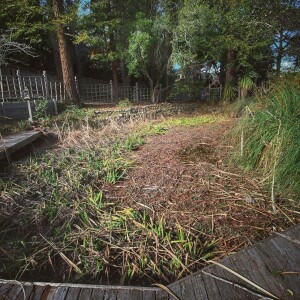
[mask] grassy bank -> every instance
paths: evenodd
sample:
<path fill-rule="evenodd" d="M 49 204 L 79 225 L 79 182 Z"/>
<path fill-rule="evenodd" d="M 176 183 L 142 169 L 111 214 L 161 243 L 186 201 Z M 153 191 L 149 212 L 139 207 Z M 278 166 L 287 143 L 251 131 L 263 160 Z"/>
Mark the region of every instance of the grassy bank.
<path fill-rule="evenodd" d="M 265 183 L 269 186 L 270 195 L 275 207 L 277 197 L 291 198 L 299 202 L 300 190 L 300 91 L 296 84 L 290 81 L 282 81 L 273 85 L 268 95 L 256 98 L 252 105 L 246 107 L 245 112 L 234 133 L 238 145 L 237 162 L 246 170 L 258 170 L 262 173 Z"/>

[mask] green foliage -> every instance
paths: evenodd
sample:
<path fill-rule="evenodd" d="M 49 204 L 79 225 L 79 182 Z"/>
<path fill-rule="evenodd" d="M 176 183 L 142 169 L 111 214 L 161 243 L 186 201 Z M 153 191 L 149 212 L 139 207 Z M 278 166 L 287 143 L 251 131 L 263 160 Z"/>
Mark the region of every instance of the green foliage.
<path fill-rule="evenodd" d="M 129 39 L 129 43 L 127 59 L 127 63 L 129 74 L 133 75 L 137 77 L 145 74 L 145 72 L 148 72 L 149 64 L 153 62 L 151 61 L 152 55 L 153 45 L 155 38 L 153 32 L 153 24 L 152 19 L 147 18 L 144 14 L 140 13 L 136 15 L 135 30 L 131 34 Z"/>
<path fill-rule="evenodd" d="M 126 108 L 134 105 L 133 104 L 128 98 L 124 98 L 126 99 L 122 99 L 118 101 L 117 107 L 120 108 Z"/>
<path fill-rule="evenodd" d="M 247 110 L 248 112 L 241 120 L 236 130 L 237 135 L 242 137 L 242 152 L 238 159 L 240 163 L 246 170 L 259 169 L 266 175 L 270 183 L 274 185 L 276 190 L 282 194 L 291 194 L 299 198 L 300 184 L 300 123 L 299 119 L 300 113 L 300 91 L 292 82 L 284 81 L 275 83 L 270 94 L 258 104 L 260 108 L 252 112 L 251 108 Z"/>
<path fill-rule="evenodd" d="M 156 134 L 162 134 L 164 133 L 171 128 L 177 126 L 197 126 L 203 124 L 209 123 L 213 123 L 219 121 L 225 120 L 225 118 L 221 115 L 200 115 L 202 116 L 182 117 L 176 117 L 167 119 L 166 121 L 160 122 L 157 124 L 151 124 L 142 130 L 142 133 L 145 134 L 155 135 Z"/>
<path fill-rule="evenodd" d="M 229 82 L 225 84 L 223 95 L 223 100 L 226 101 L 230 102 L 235 99 L 236 99 L 237 95 L 237 91 L 235 87 L 234 87 L 232 83 Z"/>
<path fill-rule="evenodd" d="M 136 150 L 142 145 L 146 142 L 144 140 L 141 136 L 137 135 L 132 135 L 127 138 L 124 143 L 125 148 L 130 151 L 135 150 Z"/>
<path fill-rule="evenodd" d="M 48 99 L 46 98 L 38 98 L 35 102 L 35 107 L 34 116 L 37 120 L 38 119 L 42 118 L 46 116 L 46 110 L 48 106 Z"/>
<path fill-rule="evenodd" d="M 189 79 L 185 79 L 174 83 L 170 95 L 171 98 L 179 99 L 180 100 L 182 96 L 185 100 L 193 100 L 195 101 L 199 99 L 200 93 L 200 82 Z"/>

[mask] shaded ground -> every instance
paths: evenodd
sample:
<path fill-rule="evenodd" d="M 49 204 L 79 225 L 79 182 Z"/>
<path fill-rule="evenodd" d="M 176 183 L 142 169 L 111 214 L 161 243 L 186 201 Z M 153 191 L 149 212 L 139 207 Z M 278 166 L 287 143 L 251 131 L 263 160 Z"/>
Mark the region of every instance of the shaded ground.
<path fill-rule="evenodd" d="M 246 247 L 254 242 L 267 236 L 273 231 L 277 231 L 292 225 L 294 221 L 293 217 L 285 217 L 282 213 L 275 215 L 271 212 L 269 195 L 261 190 L 259 181 L 243 174 L 240 170 L 229 167 L 226 163 L 231 147 L 223 142 L 224 135 L 232 124 L 228 121 L 219 123 L 207 124 L 195 127 L 175 127 L 165 134 L 152 137 L 148 139 L 147 143 L 135 152 L 136 165 L 128 174 L 127 178 L 118 185 L 105 185 L 105 193 L 107 198 L 113 201 L 120 199 L 121 204 L 136 208 L 146 207 L 150 214 L 155 212 L 158 217 L 164 216 L 169 224 L 179 223 L 183 226 L 187 226 L 218 240 L 218 247 L 217 256 L 222 256 Z"/>

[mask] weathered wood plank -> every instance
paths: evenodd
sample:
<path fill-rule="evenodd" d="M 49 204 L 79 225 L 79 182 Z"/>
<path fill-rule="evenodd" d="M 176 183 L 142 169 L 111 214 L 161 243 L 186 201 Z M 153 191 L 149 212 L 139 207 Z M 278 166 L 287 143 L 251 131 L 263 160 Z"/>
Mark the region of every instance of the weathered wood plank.
<path fill-rule="evenodd" d="M 160 290 L 156 292 L 156 300 L 169 300 L 170 298 L 168 293 L 161 289 Z"/>
<path fill-rule="evenodd" d="M 92 299 L 92 295 L 93 289 L 89 288 L 83 288 L 83 290 L 82 288 L 78 297 L 78 300 L 88 300 Z"/>
<path fill-rule="evenodd" d="M 37 131 L 30 131 L 28 132 L 24 132 L 19 134 L 13 135 L 8 136 L 1 139 L 0 140 L 0 160 L 7 158 L 7 154 L 11 154 L 15 152 L 25 146 L 31 143 L 43 135 L 41 132 Z"/>
<path fill-rule="evenodd" d="M 33 289 L 33 290 L 29 298 L 29 300 L 41 300 L 42 295 L 45 289 L 45 286 L 35 286 L 34 284 Z"/>
<path fill-rule="evenodd" d="M 143 291 L 143 295 L 142 299 L 145 300 L 155 300 L 157 299 L 156 297 L 156 293 L 158 292 L 154 291 Z"/>
<path fill-rule="evenodd" d="M 202 273 L 201 273 L 192 277 L 191 280 L 194 287 L 195 295 L 195 299 L 198 300 L 208 300 L 208 298 L 204 282 L 202 277 Z"/>
<path fill-rule="evenodd" d="M 51 299 L 50 297 L 49 300 L 60 300 L 65 299 L 65 297 L 67 293 L 69 288 L 67 287 L 62 287 L 64 286 L 56 288 L 56 290 L 55 290 L 53 295 Z"/>
<path fill-rule="evenodd" d="M 127 289 L 123 290 L 119 290 L 117 294 L 117 299 L 120 300 L 126 300 L 131 299 L 131 290 Z"/>
<path fill-rule="evenodd" d="M 298 265 L 298 269 L 300 266 L 299 267 L 300 253 L 300 244 L 299 246 L 293 242 L 279 236 L 278 238 L 270 240 L 270 242 L 273 246 L 273 248 L 278 250 L 277 251 L 287 260 L 288 260 L 291 267 L 294 268 Z"/>
<path fill-rule="evenodd" d="M 216 267 L 216 270 L 210 269 L 210 271 L 204 271 L 203 269 L 203 273 L 208 276 L 216 276 L 214 278 L 219 291 L 223 298 L 225 296 L 229 299 L 253 299 L 253 295 L 243 289 L 239 286 L 236 285 L 235 280 L 237 278 L 229 278 L 228 273 L 228 272 L 223 270 L 223 269 Z"/>
<path fill-rule="evenodd" d="M 27 285 L 23 285 L 23 288 L 25 293 L 25 299 L 29 299 L 32 293 L 33 289 L 33 285 L 31 284 L 25 284 Z M 24 293 L 22 292 L 21 292 L 16 299 L 17 300 L 24 300 Z"/>
<path fill-rule="evenodd" d="M 181 281 L 180 286 L 181 294 L 181 298 L 184 299 L 195 299 L 196 296 L 195 295 L 193 283 L 192 284 L 191 278 L 188 279 L 184 281 Z"/>
<path fill-rule="evenodd" d="M 41 300 L 51 300 L 53 296 L 54 295 L 56 290 L 59 287 L 54 287 L 47 285 L 49 286 L 46 286 L 44 291 L 41 297 Z"/>
<path fill-rule="evenodd" d="M 245 252 L 248 258 L 249 259 L 245 258 L 249 264 L 249 268 L 252 270 L 253 274 L 251 277 L 256 279 L 255 282 L 264 288 L 276 295 L 280 298 L 282 294 L 283 290 L 282 291 L 281 287 L 276 281 L 268 279 L 268 275 L 267 277 L 268 272 L 265 266 L 266 262 L 261 258 L 261 256 L 255 247 L 252 247 Z"/>
<path fill-rule="evenodd" d="M 130 298 L 126 298 L 128 299 L 133 300 L 143 300 L 143 291 L 136 289 L 132 289 L 130 294 Z M 125 297 L 124 300 L 126 299 Z M 117 299 L 119 300 L 119 298 Z"/>
<path fill-rule="evenodd" d="M 79 297 L 81 290 L 81 288 L 77 287 L 72 287 L 74 288 L 69 288 L 68 292 L 64 300 L 77 300 Z"/>
<path fill-rule="evenodd" d="M 117 295 L 118 291 L 114 289 L 107 289 L 109 290 L 105 290 L 104 295 L 104 296 L 103 300 L 117 300 Z"/>
<path fill-rule="evenodd" d="M 5 295 L 13 288 L 13 285 L 11 283 L 7 282 L 3 283 L 0 283 L 0 299 L 5 299 Z"/>
<path fill-rule="evenodd" d="M 100 288 L 98 289 L 94 289 L 92 292 L 91 296 L 91 300 L 103 300 L 104 298 L 105 293 L 105 289 L 100 289 Z"/>
<path fill-rule="evenodd" d="M 13 286 L 8 293 L 7 293 L 5 297 L 8 299 L 16 299 L 21 292 L 23 295 L 23 288 L 21 284 L 13 284 Z"/>
<path fill-rule="evenodd" d="M 276 243 L 279 241 L 271 240 L 267 243 L 262 245 L 258 245 L 257 250 L 264 260 L 267 256 L 268 260 L 268 264 L 266 266 L 269 272 L 267 279 L 275 281 L 284 289 L 284 294 L 280 295 L 282 299 L 288 299 L 292 296 L 289 291 L 293 291 L 295 298 L 300 298 L 300 283 L 299 275 L 300 271 L 299 268 L 299 264 L 300 260 L 298 260 L 298 263 L 292 260 L 288 253 L 280 247 L 277 250 Z M 286 245 L 287 242 L 281 241 L 283 245 L 282 246 Z M 298 274 L 290 274 L 290 272 L 298 272 Z M 297 264 L 298 268 L 294 268 Z"/>
<path fill-rule="evenodd" d="M 174 296 L 180 297 L 178 298 L 183 299 L 182 296 L 181 291 L 181 287 L 180 285 L 181 281 L 179 281 L 175 284 L 173 284 L 169 286 L 170 290 L 176 295 Z M 173 300 L 174 298 L 175 297 L 169 296 L 170 299 Z"/>
<path fill-rule="evenodd" d="M 206 287 L 206 291 L 208 296 L 208 299 L 222 299 L 222 295 L 220 293 L 217 285 L 215 279 L 214 279 L 210 276 L 207 275 L 203 273 L 202 276 L 204 283 Z"/>

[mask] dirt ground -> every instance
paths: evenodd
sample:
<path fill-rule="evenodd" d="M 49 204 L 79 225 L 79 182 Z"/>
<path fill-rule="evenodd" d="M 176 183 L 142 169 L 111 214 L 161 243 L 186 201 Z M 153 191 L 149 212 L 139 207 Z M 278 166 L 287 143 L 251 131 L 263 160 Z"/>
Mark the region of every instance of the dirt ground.
<path fill-rule="evenodd" d="M 237 168 L 230 167 L 228 163 L 229 152 L 233 149 L 223 137 L 232 125 L 232 121 L 219 122 L 193 127 L 174 127 L 165 134 L 149 137 L 145 145 L 141 146 L 134 154 L 135 164 L 123 181 L 115 185 L 106 185 L 104 189 L 107 200 L 120 201 L 122 204 L 139 209 L 144 208 L 158 217 L 163 216 L 169 224 L 176 222 L 183 226 L 195 229 L 218 241 L 218 256 L 221 257 L 241 249 L 269 235 L 274 231 L 279 231 L 292 225 L 297 220 L 284 209 L 275 215 L 271 210 L 269 193 L 262 190 L 259 177 L 252 174 L 247 175 Z"/>

